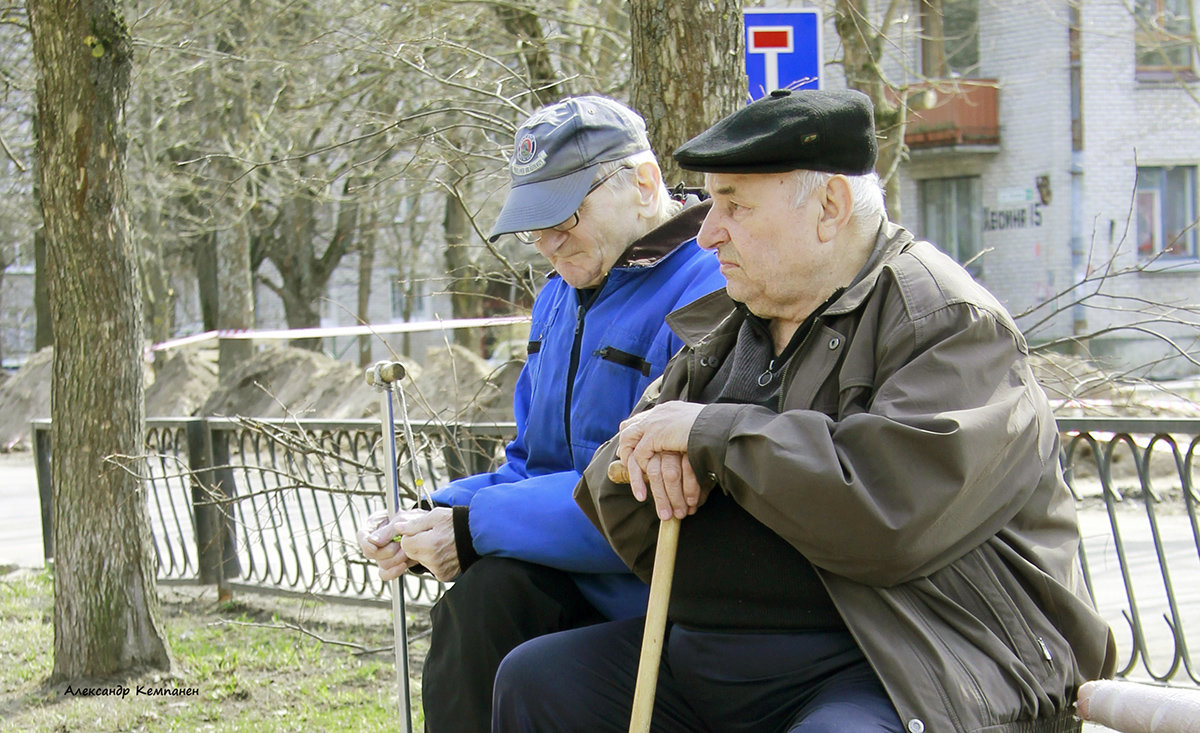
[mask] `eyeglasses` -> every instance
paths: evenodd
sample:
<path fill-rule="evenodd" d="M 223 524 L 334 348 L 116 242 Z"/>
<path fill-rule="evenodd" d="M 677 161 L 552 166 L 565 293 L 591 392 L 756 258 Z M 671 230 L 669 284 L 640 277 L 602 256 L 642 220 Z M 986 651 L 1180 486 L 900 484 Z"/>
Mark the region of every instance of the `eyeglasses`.
<path fill-rule="evenodd" d="M 543 230 L 526 231 L 514 232 L 514 236 L 521 242 L 525 244 L 535 244 L 541 241 Z M 566 233 L 578 225 L 580 218 L 577 211 L 565 221 L 548 229 L 562 233 Z"/>
<path fill-rule="evenodd" d="M 514 236 L 524 244 L 535 244 L 542 239 L 542 232 L 550 230 L 561 233 L 565 233 L 579 225 L 580 218 L 577 210 L 569 218 L 555 226 L 540 230 L 514 232 Z M 620 172 L 633 167 L 628 165 L 624 165 L 609 172 L 591 185 L 585 194 L 584 199 Z"/>

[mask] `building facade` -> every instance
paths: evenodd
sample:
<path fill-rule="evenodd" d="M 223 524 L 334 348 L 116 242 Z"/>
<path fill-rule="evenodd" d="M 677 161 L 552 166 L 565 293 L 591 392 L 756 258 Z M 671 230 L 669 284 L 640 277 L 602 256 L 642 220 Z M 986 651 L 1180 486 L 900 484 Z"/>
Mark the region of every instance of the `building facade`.
<path fill-rule="evenodd" d="M 1092 356 L 1114 368 L 1157 379 L 1199 373 L 1200 252 L 1197 248 L 1197 166 L 1200 161 L 1200 102 L 1194 0 L 1011 0 L 910 0 L 905 11 L 890 17 L 883 69 L 890 84 L 908 93 L 907 160 L 900 168 L 901 223 L 951 253 L 1006 304 L 1033 341 Z M 826 88 L 843 87 L 841 40 L 834 25 L 834 3 L 823 3 Z M 881 24 L 888 2 L 874 2 L 869 23 Z"/>

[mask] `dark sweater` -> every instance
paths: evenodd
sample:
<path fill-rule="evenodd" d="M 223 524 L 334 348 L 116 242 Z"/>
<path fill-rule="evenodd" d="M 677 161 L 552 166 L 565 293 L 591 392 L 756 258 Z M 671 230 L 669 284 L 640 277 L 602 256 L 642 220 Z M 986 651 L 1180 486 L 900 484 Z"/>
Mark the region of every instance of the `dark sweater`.
<path fill-rule="evenodd" d="M 841 629 L 845 627 L 824 586 L 810 562 L 792 546 L 744 510 L 717 485 L 695 515 L 682 522 L 670 606 L 670 620 L 690 628 L 718 630 L 777 631 Z M 750 403 L 776 409 L 783 369 L 809 332 L 824 306 L 804 322 L 782 353 L 775 355 L 765 322 L 751 316 L 742 325 L 734 350 L 699 396 L 702 403 L 725 402 Z"/>

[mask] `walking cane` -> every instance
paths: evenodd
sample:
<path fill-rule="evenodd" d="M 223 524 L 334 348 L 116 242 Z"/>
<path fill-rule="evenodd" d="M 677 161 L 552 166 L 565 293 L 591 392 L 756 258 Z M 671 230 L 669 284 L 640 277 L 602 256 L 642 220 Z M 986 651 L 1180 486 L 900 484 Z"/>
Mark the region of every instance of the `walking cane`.
<path fill-rule="evenodd" d="M 664 638 L 681 520 L 675 517 L 660 522 L 649 595 L 629 728 L 629 733 L 649 733 Z M 629 476 L 625 465 L 618 460 L 609 464 L 607 474 L 610 481 L 619 484 L 629 484 Z"/>
<path fill-rule="evenodd" d="M 392 395 L 394 384 L 404 377 L 405 369 L 401 363 L 381 361 L 366 370 L 365 379 L 368 384 L 381 392 L 382 405 L 381 418 L 381 436 L 385 444 L 385 463 L 390 482 L 390 486 L 386 496 L 389 520 L 393 520 L 397 514 L 399 503 L 399 486 L 397 470 L 395 425 Z M 412 724 L 406 616 L 402 577 L 389 581 L 394 619 L 394 642 L 399 692 L 399 707 L 404 719 L 404 733 L 412 733 Z M 401 393 L 402 413 L 405 430 L 405 438 L 410 451 L 410 463 L 413 468 L 415 482 L 419 491 L 421 486 L 420 476 L 402 389 Z"/>

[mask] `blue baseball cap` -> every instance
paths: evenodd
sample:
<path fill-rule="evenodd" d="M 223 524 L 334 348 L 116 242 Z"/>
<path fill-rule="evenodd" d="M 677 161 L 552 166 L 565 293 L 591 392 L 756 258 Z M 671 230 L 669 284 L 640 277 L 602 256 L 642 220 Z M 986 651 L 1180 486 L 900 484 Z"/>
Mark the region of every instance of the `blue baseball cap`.
<path fill-rule="evenodd" d="M 643 119 L 629 108 L 613 100 L 598 96 L 580 96 L 566 99 L 538 110 L 517 129 L 509 165 L 511 181 L 510 191 L 489 237 L 492 242 L 503 234 L 549 228 L 562 223 L 578 209 L 594 179 L 596 170 L 599 165 L 651 149 Z"/>

